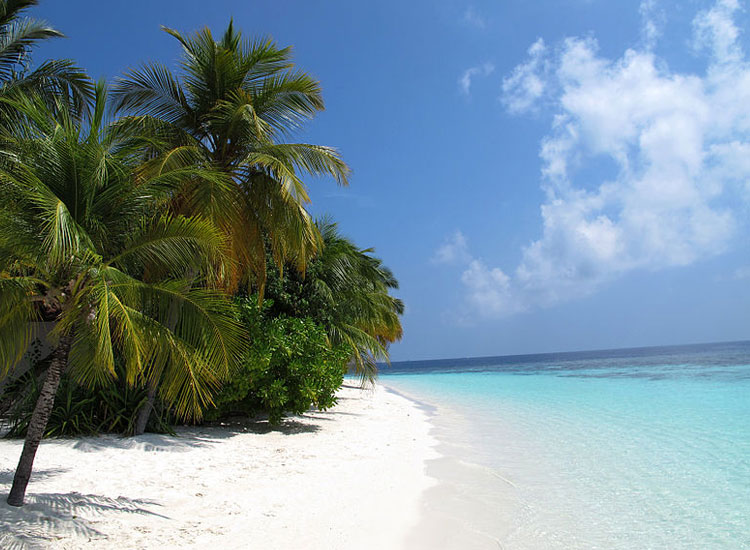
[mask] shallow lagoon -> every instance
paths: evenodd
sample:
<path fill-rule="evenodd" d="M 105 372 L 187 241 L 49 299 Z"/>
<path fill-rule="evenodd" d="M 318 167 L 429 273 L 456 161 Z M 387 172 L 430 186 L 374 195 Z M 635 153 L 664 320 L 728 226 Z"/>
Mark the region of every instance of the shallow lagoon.
<path fill-rule="evenodd" d="M 443 482 L 427 497 L 425 529 L 449 525 L 477 547 L 547 548 L 750 548 L 750 342 L 679 347 L 404 363 L 382 370 L 385 385 L 435 406 L 433 420 L 444 458 L 430 464 L 431 473 Z"/>

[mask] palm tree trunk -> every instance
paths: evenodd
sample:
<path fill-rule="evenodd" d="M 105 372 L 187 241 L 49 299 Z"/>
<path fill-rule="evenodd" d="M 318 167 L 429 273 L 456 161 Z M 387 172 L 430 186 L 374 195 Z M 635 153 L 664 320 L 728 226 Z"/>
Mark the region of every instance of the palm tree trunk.
<path fill-rule="evenodd" d="M 53 408 L 55 397 L 61 378 L 66 366 L 72 338 L 69 334 L 61 337 L 59 344 L 53 353 L 53 357 L 32 415 L 28 428 L 22 452 L 16 471 L 10 493 L 7 499 L 7 503 L 12 506 L 23 506 L 27 486 L 29 481 L 36 452 L 41 441 Z"/>
<path fill-rule="evenodd" d="M 134 435 L 140 435 L 144 434 L 151 412 L 153 408 L 157 391 L 157 382 L 153 379 L 149 381 L 148 386 L 147 400 L 139 410 L 134 429 Z"/>
<path fill-rule="evenodd" d="M 158 387 L 158 377 L 154 376 L 148 381 L 148 387 L 147 400 L 138 412 L 134 432 L 134 436 L 143 435 L 144 433 L 154 405 Z M 173 301 L 168 312 L 167 322 L 167 326 L 170 331 L 174 331 L 177 325 L 179 318 L 180 305 L 177 301 Z M 190 287 L 197 274 L 194 270 L 191 270 L 188 277 Z"/>

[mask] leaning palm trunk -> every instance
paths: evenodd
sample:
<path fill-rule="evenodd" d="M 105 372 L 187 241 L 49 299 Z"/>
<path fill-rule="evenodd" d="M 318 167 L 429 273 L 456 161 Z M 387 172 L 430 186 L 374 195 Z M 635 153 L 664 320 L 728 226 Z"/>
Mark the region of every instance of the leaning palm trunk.
<path fill-rule="evenodd" d="M 53 408 L 55 397 L 61 378 L 66 366 L 72 338 L 69 334 L 61 337 L 60 341 L 55 351 L 28 427 L 23 449 L 16 471 L 10 493 L 7 499 L 7 503 L 12 506 L 22 506 L 37 450 L 43 437 Z"/>
<path fill-rule="evenodd" d="M 144 434 L 149 420 L 155 404 L 159 381 L 158 373 L 156 373 L 148 379 L 147 386 L 147 398 L 145 402 L 138 412 L 134 429 L 134 435 L 136 436 Z M 171 331 L 175 330 L 179 321 L 180 308 L 180 304 L 178 300 L 173 300 L 169 309 L 167 321 L 167 328 Z M 192 286 L 197 276 L 197 272 L 191 268 L 188 275 L 189 286 Z"/>
<path fill-rule="evenodd" d="M 154 407 L 157 392 L 158 384 L 155 379 L 148 382 L 147 396 L 146 400 L 138 412 L 134 429 L 134 435 L 142 435 L 144 434 L 152 411 Z"/>

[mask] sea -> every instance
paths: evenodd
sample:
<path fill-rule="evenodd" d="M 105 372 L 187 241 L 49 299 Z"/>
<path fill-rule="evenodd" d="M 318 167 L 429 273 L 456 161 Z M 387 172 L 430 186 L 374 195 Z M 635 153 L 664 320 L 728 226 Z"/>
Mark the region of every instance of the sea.
<path fill-rule="evenodd" d="M 381 369 L 381 382 L 390 389 L 420 402 L 431 418 L 439 456 L 428 463 L 428 472 L 438 482 L 425 496 L 422 532 L 414 536 L 421 539 L 432 532 L 433 548 L 583 549 L 750 549 L 750 341 L 694 345 L 425 361 L 396 362 Z"/>

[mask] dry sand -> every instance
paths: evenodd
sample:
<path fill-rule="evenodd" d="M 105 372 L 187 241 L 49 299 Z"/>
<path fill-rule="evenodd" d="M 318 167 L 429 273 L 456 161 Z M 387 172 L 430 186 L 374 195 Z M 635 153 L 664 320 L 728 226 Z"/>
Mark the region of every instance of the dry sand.
<path fill-rule="evenodd" d="M 407 537 L 420 518 L 423 492 L 436 482 L 425 473 L 426 460 L 437 457 L 426 413 L 410 401 L 379 386 L 371 391 L 342 387 L 338 405 L 328 412 L 313 412 L 286 420 L 281 428 L 273 431 L 263 422 L 228 427 L 181 429 L 178 437 L 150 434 L 134 438 L 103 437 L 72 440 L 45 440 L 39 448 L 24 508 L 11 508 L 4 502 L 21 449 L 21 441 L 0 440 L 0 545 L 1 549 L 49 548 L 166 549 L 170 548 L 275 549 L 404 549 Z"/>

